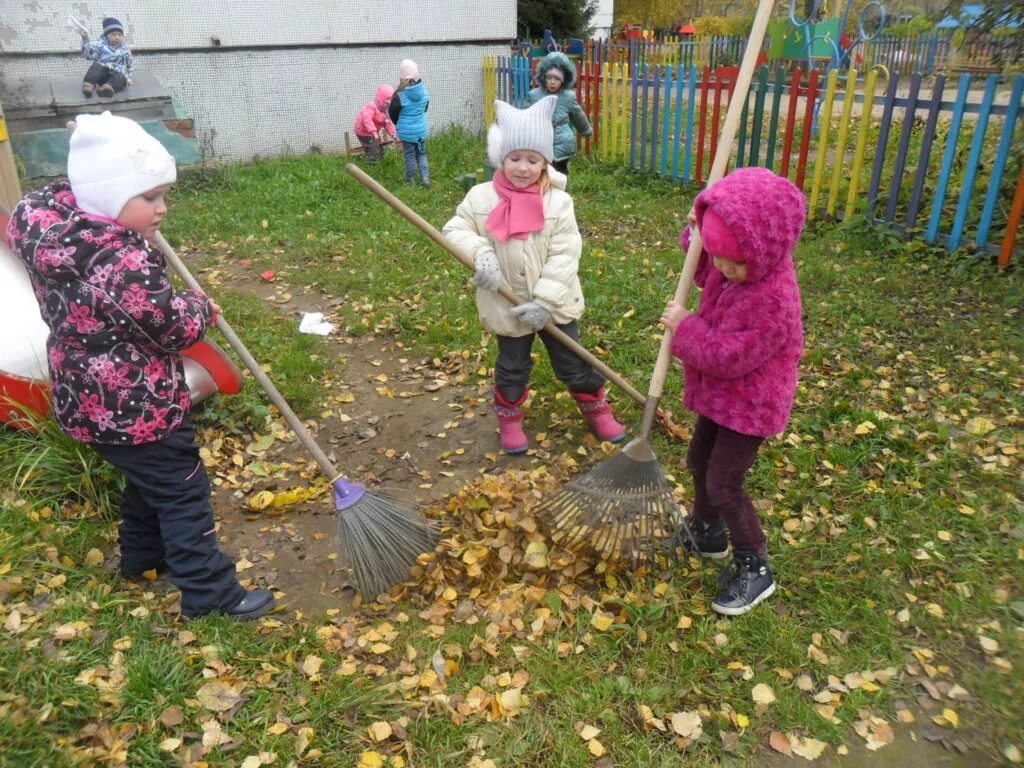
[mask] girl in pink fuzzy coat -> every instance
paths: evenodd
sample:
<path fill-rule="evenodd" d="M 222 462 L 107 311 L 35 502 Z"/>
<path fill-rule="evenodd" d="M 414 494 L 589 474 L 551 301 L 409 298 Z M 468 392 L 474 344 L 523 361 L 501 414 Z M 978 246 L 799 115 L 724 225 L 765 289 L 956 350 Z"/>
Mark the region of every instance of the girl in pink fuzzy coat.
<path fill-rule="evenodd" d="M 696 314 L 670 300 L 660 321 L 673 331 L 672 353 L 682 361 L 685 377 L 685 407 L 699 415 L 687 457 L 695 488 L 691 527 L 697 551 L 705 558 L 725 558 L 731 538 L 734 564 L 711 608 L 722 615 L 742 615 L 772 594 L 776 588 L 768 562 L 765 535 L 754 506 L 744 490 L 744 480 L 764 439 L 781 432 L 786 427 L 795 395 L 798 365 L 803 345 L 800 295 L 792 255 L 806 219 L 806 203 L 802 192 L 788 180 L 760 167 L 738 169 L 698 195 L 688 220 L 701 231 L 703 246 L 694 280 L 703 290 Z M 684 252 L 689 246 L 690 228 L 679 238 Z"/>

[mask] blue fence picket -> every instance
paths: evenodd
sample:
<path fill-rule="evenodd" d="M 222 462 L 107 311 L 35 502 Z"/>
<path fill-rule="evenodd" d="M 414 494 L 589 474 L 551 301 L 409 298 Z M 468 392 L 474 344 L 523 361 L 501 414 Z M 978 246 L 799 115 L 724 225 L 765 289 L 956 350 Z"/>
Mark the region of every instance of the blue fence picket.
<path fill-rule="evenodd" d="M 986 79 L 985 87 L 969 155 L 966 165 L 952 231 L 950 236 L 949 247 L 952 251 L 959 247 L 964 235 L 967 215 L 978 164 L 983 146 L 998 77 L 990 74 Z"/>
<path fill-rule="evenodd" d="M 675 68 L 671 65 L 664 67 L 662 122 L 659 174 L 663 176 L 667 175 L 668 151 L 668 144 L 670 133 L 670 118 L 673 111 L 672 106 L 671 89 Z M 672 136 L 674 143 L 678 143 L 678 130 Z M 675 111 L 678 115 L 679 106 L 678 101 L 675 106 Z"/>
<path fill-rule="evenodd" d="M 660 126 L 659 116 L 660 112 L 661 82 L 663 67 L 659 66 L 654 66 L 654 78 L 651 84 L 652 88 L 652 114 L 651 125 L 650 156 L 649 171 L 653 173 L 656 169 L 656 159 L 660 136 L 659 130 Z"/>
<path fill-rule="evenodd" d="M 1018 77 L 1014 82 L 1012 93 L 1007 108 L 1002 134 L 988 184 L 988 188 L 976 238 L 977 245 L 982 246 L 987 243 L 991 224 L 1007 159 L 1009 154 L 1020 108 L 1021 97 L 1024 92 L 1024 77 Z"/>
<path fill-rule="evenodd" d="M 933 201 L 929 224 L 925 238 L 927 242 L 932 243 L 936 240 L 946 193 L 956 152 L 959 134 L 963 121 L 964 108 L 969 91 L 971 76 L 964 72 L 959 78 L 957 94 L 953 107 L 950 126 L 947 138 L 947 142 Z"/>

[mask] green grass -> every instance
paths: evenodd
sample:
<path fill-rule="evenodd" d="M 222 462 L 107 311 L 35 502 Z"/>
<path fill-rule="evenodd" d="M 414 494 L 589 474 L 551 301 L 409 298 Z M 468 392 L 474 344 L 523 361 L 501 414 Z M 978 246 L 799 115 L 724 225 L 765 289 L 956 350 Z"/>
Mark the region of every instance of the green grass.
<path fill-rule="evenodd" d="M 575 602 L 571 584 L 522 609 L 527 627 L 537 606 L 553 607 L 553 625 L 535 640 L 519 630 L 498 635 L 493 656 L 478 647 L 494 615 L 481 607 L 479 624 L 448 621 L 439 637 L 418 614 L 428 603 L 410 602 L 348 623 L 346 616 L 255 629 L 212 618 L 182 626 L 160 596 L 122 584 L 106 566 L 85 564 L 90 549 L 110 550 L 115 533 L 108 520 L 117 491 L 114 475 L 47 425 L 41 437 L 0 434 L 0 474 L 16 479 L 0 500 L 0 702 L 0 766 L 99 764 L 123 743 L 129 765 L 149 768 L 202 759 L 212 766 L 236 766 L 261 751 L 277 753 L 281 766 L 294 758 L 297 739 L 310 737 L 308 764 L 351 767 L 365 749 L 399 757 L 402 741 L 374 744 L 365 729 L 379 719 L 403 726 L 416 765 L 463 766 L 489 758 L 501 766 L 592 766 L 596 762 L 573 725 L 593 724 L 617 766 L 752 765 L 772 730 L 810 735 L 836 745 L 858 741 L 851 727 L 864 708 L 892 720 L 897 706 L 918 696 L 926 659 L 937 683 L 961 684 L 976 700 L 950 701 L 981 761 L 994 761 L 1022 733 L 1024 584 L 1021 471 L 1024 352 L 1020 269 L 1002 275 L 967 254 L 945 255 L 856 224 L 810 227 L 797 253 L 808 338 L 796 406 L 788 432 L 766 444 L 750 476 L 749 489 L 761 505 L 781 592 L 753 614 L 730 622 L 707 612 L 717 573 L 709 566 L 584 587 L 590 600 L 621 605 L 624 621 L 601 633 L 589 627 L 594 606 Z M 345 332 L 390 331 L 416 356 L 480 349 L 481 335 L 465 270 L 346 175 L 342 158 L 315 155 L 186 174 L 176 192 L 166 233 L 212 276 L 246 258 L 296 289 L 309 285 L 340 299 Z M 675 242 L 692 194 L 666 183 L 581 159 L 573 162 L 571 184 L 585 245 L 581 271 L 588 307 L 581 332 L 587 344 L 606 349 L 608 365 L 641 386 L 654 365 L 660 311 L 675 285 L 682 259 Z M 316 339 L 295 334 L 293 320 L 226 281 L 210 287 L 259 360 L 267 361 L 284 395 L 307 416 L 320 410 L 318 380 L 344 372 L 338 361 L 316 356 Z M 433 190 L 403 185 L 401 156 L 389 154 L 373 174 L 436 226 L 443 225 L 464 193 L 450 180 L 477 167 L 481 144 L 457 131 L 430 142 Z M 443 694 L 466 698 L 476 685 L 494 692 L 501 673 L 526 673 L 529 703 L 516 717 L 453 716 L 442 698 L 403 692 L 402 679 L 429 669 L 434 651 L 456 646 L 462 657 Z M 197 702 L 197 690 L 214 677 L 239 687 L 245 699 L 237 713 L 217 721 L 233 741 L 200 755 L 197 736 L 214 718 Z M 199 421 L 211 428 L 242 433 L 263 427 L 268 411 L 250 383 L 243 396 L 213 401 Z M 876 691 L 861 689 L 842 695 L 833 724 L 819 715 L 811 698 L 830 678 L 892 667 L 899 673 Z M 681 750 L 669 735 L 645 726 L 637 707 L 649 706 L 657 717 L 690 709 L 701 712 L 705 734 Z M 374 657 L 352 645 L 352 639 L 384 620 L 395 626 L 392 650 Z M 685 445 L 658 434 L 654 444 L 661 464 L 686 488 Z M 561 390 L 542 355 L 534 381 L 542 399 Z M 756 682 L 771 685 L 778 701 L 757 713 L 750 692 Z M 680 380 L 673 372 L 663 399 L 679 413 Z M 325 660 L 319 678 L 300 671 L 310 654 Z M 89 670 L 103 670 L 113 689 L 87 682 Z M 182 725 L 160 722 L 168 707 L 181 707 Z M 619 397 L 623 416 L 636 422 L 639 410 Z M 984 653 L 978 635 L 998 641 L 998 652 Z M 808 694 L 797 683 L 806 674 L 814 685 Z M 381 664 L 383 674 L 367 674 L 366 663 Z M 403 672 L 407 645 L 417 652 Z"/>

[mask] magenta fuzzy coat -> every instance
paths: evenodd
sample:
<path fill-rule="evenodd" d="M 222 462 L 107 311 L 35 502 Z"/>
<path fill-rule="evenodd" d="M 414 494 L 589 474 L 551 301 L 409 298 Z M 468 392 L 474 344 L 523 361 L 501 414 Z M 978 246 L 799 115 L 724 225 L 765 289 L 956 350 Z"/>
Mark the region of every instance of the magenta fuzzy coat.
<path fill-rule="evenodd" d="M 747 282 L 733 285 L 714 266 L 708 252 L 702 251 L 694 280 L 703 290 L 697 312 L 686 317 L 676 328 L 671 352 L 682 361 L 685 375 L 685 407 L 741 434 L 766 437 L 782 432 L 788 421 L 796 389 L 798 365 L 803 345 L 800 295 L 792 255 L 806 219 L 806 202 L 801 191 L 790 182 L 763 168 L 745 168 L 736 170 L 699 194 L 694 205 L 698 226 L 709 206 L 728 224 L 746 259 Z M 689 228 L 679 238 L 685 252 L 689 244 Z"/>

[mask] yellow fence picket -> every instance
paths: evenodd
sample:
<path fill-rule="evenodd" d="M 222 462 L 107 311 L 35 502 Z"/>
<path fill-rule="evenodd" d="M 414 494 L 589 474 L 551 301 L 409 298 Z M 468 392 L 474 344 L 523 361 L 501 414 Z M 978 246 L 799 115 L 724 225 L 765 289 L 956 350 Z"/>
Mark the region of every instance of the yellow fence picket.
<path fill-rule="evenodd" d="M 826 209 L 829 215 L 834 216 L 839 193 L 846 153 L 846 145 L 853 105 L 856 97 L 857 75 L 856 71 L 851 67 L 847 74 L 847 84 L 838 132 L 833 162 L 833 169 Z"/>
<path fill-rule="evenodd" d="M 856 213 L 856 204 L 867 141 L 868 130 L 870 125 L 878 71 L 873 67 L 867 74 L 864 86 L 864 97 L 863 110 L 859 124 L 858 135 L 852 169 L 850 175 L 850 181 L 844 217 L 847 220 Z"/>
<path fill-rule="evenodd" d="M 497 76 L 497 56 L 493 55 L 488 55 L 484 57 L 483 69 L 484 103 L 484 125 L 488 126 L 495 122 L 494 106 L 494 102 L 496 98 Z"/>
<path fill-rule="evenodd" d="M 828 77 L 825 98 L 818 119 L 819 125 L 818 148 L 809 203 L 808 218 L 813 219 L 816 215 L 817 204 L 826 165 L 826 159 L 831 122 L 832 108 L 836 90 L 838 75 L 837 70 L 831 70 Z"/>

